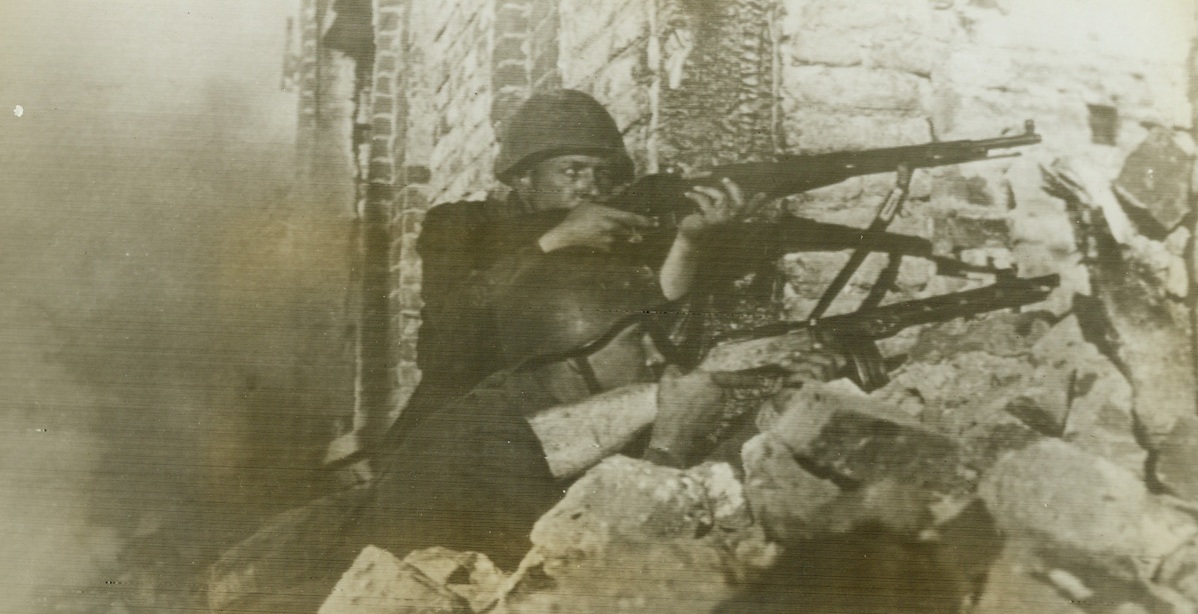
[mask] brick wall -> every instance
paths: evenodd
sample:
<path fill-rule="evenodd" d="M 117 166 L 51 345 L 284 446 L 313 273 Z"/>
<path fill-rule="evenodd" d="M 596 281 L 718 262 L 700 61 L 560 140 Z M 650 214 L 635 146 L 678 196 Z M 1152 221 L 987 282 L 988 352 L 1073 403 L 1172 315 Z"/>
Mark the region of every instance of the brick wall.
<path fill-rule="evenodd" d="M 380 193 L 390 212 L 391 327 L 395 334 L 396 407 L 419 378 L 413 363 L 419 311 L 419 264 L 413 249 L 423 212 L 433 203 L 483 195 L 499 187 L 490 175 L 498 125 L 530 91 L 559 84 L 591 92 L 613 112 L 642 173 L 668 163 L 689 166 L 763 158 L 782 152 L 817 152 L 922 143 L 932 139 L 988 138 L 1033 118 L 1045 141 L 1018 158 L 917 172 L 905 212 L 891 228 L 932 239 L 940 251 L 978 264 L 1017 265 L 1022 273 L 1061 272 L 1065 282 L 1046 305 L 1059 315 L 1072 309 L 1074 295 L 1100 297 L 1093 283 L 1096 266 L 1076 207 L 1044 191 L 1041 168 L 1073 168 L 1106 184 L 1119 176 L 1129 155 L 1160 130 L 1192 152 L 1191 68 L 1187 62 L 1195 32 L 1193 8 L 1180 1 L 1147 8 L 1130 0 L 1064 1 L 1047 6 L 1028 0 L 876 0 L 848 3 L 837 0 L 474 0 L 376 0 L 370 182 L 391 188 Z M 1178 333 L 1169 341 L 1159 331 L 1116 316 L 1122 307 L 1108 300 L 1106 306 L 1124 339 L 1152 338 L 1172 367 L 1125 343 L 1126 371 L 1153 404 L 1151 369 L 1164 369 L 1175 379 L 1164 388 L 1177 399 L 1165 413 L 1193 409 L 1193 371 L 1189 340 L 1189 275 L 1184 258 L 1190 242 L 1192 213 L 1182 222 L 1173 219 L 1162 234 L 1127 221 L 1121 249 L 1147 291 L 1142 307 L 1160 314 Z M 792 213 L 831 222 L 864 225 L 894 180 L 880 175 L 851 180 L 787 200 L 783 206 Z M 774 316 L 802 317 L 847 256 L 847 252 L 790 254 L 778 266 L 787 286 L 770 307 Z M 987 277 L 945 277 L 926 261 L 906 259 L 895 284 L 894 298 L 930 295 L 988 283 Z M 852 310 L 886 262 L 871 257 L 830 312 Z M 888 347 L 901 352 L 902 337 Z"/>

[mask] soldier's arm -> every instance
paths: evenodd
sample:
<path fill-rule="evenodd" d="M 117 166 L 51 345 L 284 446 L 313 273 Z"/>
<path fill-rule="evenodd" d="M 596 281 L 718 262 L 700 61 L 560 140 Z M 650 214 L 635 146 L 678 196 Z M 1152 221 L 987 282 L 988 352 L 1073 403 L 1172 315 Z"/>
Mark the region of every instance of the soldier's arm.
<path fill-rule="evenodd" d="M 657 412 L 657 383 L 643 383 L 630 385 L 589 397 L 579 402 L 549 408 L 529 417 L 528 421 L 541 443 L 552 474 L 559 479 L 577 476 L 603 459 L 618 452 L 631 442 L 640 431 L 653 423 Z"/>
<path fill-rule="evenodd" d="M 696 204 L 698 210 L 682 219 L 678 227 L 677 234 L 662 266 L 660 280 L 663 293 L 668 300 L 675 300 L 687 294 L 693 286 L 703 254 L 704 239 L 711 230 L 750 215 L 766 201 L 764 194 L 755 194 L 747 200 L 739 186 L 730 179 L 724 177 L 722 189 L 706 186 L 698 186 L 686 193 L 686 197 Z"/>

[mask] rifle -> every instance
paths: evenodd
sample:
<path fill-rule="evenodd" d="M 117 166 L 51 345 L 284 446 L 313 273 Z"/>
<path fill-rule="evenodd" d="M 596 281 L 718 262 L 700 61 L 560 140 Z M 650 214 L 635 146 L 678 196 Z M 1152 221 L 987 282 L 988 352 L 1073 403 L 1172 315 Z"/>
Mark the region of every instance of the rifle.
<path fill-rule="evenodd" d="M 739 371 L 776 366 L 789 355 L 799 355 L 821 345 L 843 353 L 848 363 L 848 374 L 863 390 L 871 391 L 887 384 L 886 369 L 875 342 L 915 325 L 946 321 L 959 317 L 968 317 L 1001 309 L 1016 308 L 1043 301 L 1059 284 L 1059 275 L 1052 274 L 1031 278 L 1001 277 L 992 285 L 976 289 L 860 310 L 856 312 L 797 322 L 782 322 L 716 336 L 698 364 L 707 371 Z"/>
<path fill-rule="evenodd" d="M 654 173 L 638 179 L 610 202 L 611 206 L 652 218 L 658 221 L 657 231 L 643 237 L 643 250 L 651 254 L 664 256 L 682 218 L 694 211 L 694 204 L 683 195 L 695 185 L 719 185 L 723 178 L 733 179 L 746 194 L 763 193 L 770 198 L 796 194 L 838 183 L 852 177 L 906 169 L 910 170 L 1017 156 L 1016 152 L 991 155 L 992 151 L 1038 144 L 1041 140 L 1032 120 L 1026 120 L 1023 134 L 975 140 L 936 141 L 920 145 L 815 154 L 789 154 L 780 156 L 774 161 L 742 163 L 716 166 L 708 169 L 709 173 L 700 178 L 687 178 L 676 172 Z M 879 233 L 884 227 L 870 229 Z"/>

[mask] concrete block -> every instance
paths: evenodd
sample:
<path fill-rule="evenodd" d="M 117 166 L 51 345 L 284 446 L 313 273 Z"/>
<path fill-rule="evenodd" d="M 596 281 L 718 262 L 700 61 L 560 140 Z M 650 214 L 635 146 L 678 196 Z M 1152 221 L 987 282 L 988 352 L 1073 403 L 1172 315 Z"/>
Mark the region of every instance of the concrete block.
<path fill-rule="evenodd" d="M 1100 251 L 1090 268 L 1104 316 L 1105 332 L 1113 342 L 1114 353 L 1130 379 L 1135 394 L 1135 413 L 1151 445 L 1157 444 L 1172 431 L 1175 422 L 1180 418 L 1194 414 L 1196 388 L 1188 310 L 1168 299 L 1161 287 L 1159 273 L 1146 275 L 1146 271 L 1162 270 L 1146 261 L 1148 256 L 1158 256 L 1166 262 L 1174 258 L 1161 244 L 1136 236 L 1132 243 L 1132 257 L 1108 255 Z M 1129 260 L 1137 263 L 1134 267 L 1127 264 Z M 1181 260 L 1173 260 L 1180 268 Z"/>
<path fill-rule="evenodd" d="M 924 76 L 935 74 L 953 49 L 953 40 L 952 32 L 960 26 L 956 24 L 932 24 L 924 31 L 914 30 L 892 31 L 889 36 L 872 37 L 868 45 L 865 62 L 867 66 L 898 70 Z"/>
<path fill-rule="evenodd" d="M 1178 419 L 1173 428 L 1158 446 L 1154 473 L 1157 481 L 1170 491 L 1180 497 L 1190 501 L 1198 502 L 1198 417 L 1191 415 Z"/>
<path fill-rule="evenodd" d="M 415 338 L 409 340 L 401 340 L 398 344 L 397 351 L 397 355 L 400 361 L 405 362 L 412 362 L 414 363 L 417 357 L 417 348 Z"/>
<path fill-rule="evenodd" d="M 744 499 L 735 487 L 724 486 L 715 491 L 708 491 L 707 486 L 732 479 L 730 475 L 718 480 L 711 467 L 686 471 L 664 467 L 622 456 L 612 456 L 603 461 L 572 485 L 562 501 L 536 523 L 530 536 L 537 552 L 545 558 L 575 559 L 596 554 L 620 540 L 647 540 L 692 539 L 702 536 L 721 518 L 729 518 L 743 513 Z M 713 501 L 725 502 L 713 506 Z"/>
<path fill-rule="evenodd" d="M 944 80 L 953 88 L 985 88 L 989 89 L 1008 88 L 1023 81 L 1025 77 L 1019 71 L 1019 66 L 1011 55 L 998 48 L 962 46 L 955 46 L 950 49 L 946 59 L 937 75 L 938 79 Z"/>
<path fill-rule="evenodd" d="M 1058 432 L 1064 419 L 1068 380 L 1056 374 L 1041 377 L 1022 352 L 1004 356 L 1003 343 L 1015 341 L 1007 350 L 1018 348 L 1017 335 L 999 334 L 1004 325 L 1013 321 L 999 318 L 996 325 L 977 324 L 976 335 L 963 337 L 958 346 L 937 343 L 936 326 L 928 327 L 911 350 L 922 359 L 914 359 L 892 373 L 890 383 L 870 395 L 876 399 L 900 406 L 905 414 L 918 417 L 922 424 L 965 442 L 971 467 L 985 469 L 1002 453 L 1020 448 L 1037 437 L 1035 427 Z M 949 330 L 947 338 L 963 323 L 939 324 Z"/>
<path fill-rule="evenodd" d="M 1029 556 L 1016 552 L 1015 548 L 1008 545 L 990 571 L 984 592 L 973 611 L 977 614 L 1005 614 L 1013 612 L 1038 612 L 1044 614 L 1082 614 L 1086 611 L 1074 604 L 1067 594 L 1063 594 L 1050 583 L 1034 575 L 1040 567 L 1033 561 L 1028 563 Z"/>
<path fill-rule="evenodd" d="M 497 600 L 506 577 L 485 555 L 473 552 L 460 552 L 441 547 L 435 547 L 412 552 L 404 558 L 402 562 L 419 570 L 434 582 L 466 600 L 469 604 L 472 612 L 484 611 L 490 604 Z"/>
<path fill-rule="evenodd" d="M 783 42 L 780 49 L 781 56 L 801 64 L 835 66 L 853 66 L 862 64 L 865 57 L 865 41 L 849 32 L 829 29 L 809 29 L 793 33 L 790 40 Z"/>
<path fill-rule="evenodd" d="M 539 520 L 532 531 L 533 548 L 511 579 L 501 607 L 508 612 L 579 611 L 629 612 L 689 612 L 709 610 L 733 593 L 732 579 L 736 574 L 738 544 L 766 548 L 759 532 L 745 531 L 741 539 L 711 530 L 720 514 L 718 500 L 732 501 L 706 490 L 704 484 L 712 484 L 711 475 L 701 476 L 619 456 L 607 459 L 572 486 L 563 501 Z"/>
<path fill-rule="evenodd" d="M 1117 367 L 1084 337 L 1076 316 L 1070 316 L 1053 327 L 1032 349 L 1032 355 L 1043 373 L 1054 372 L 1068 379 L 1067 419 L 1061 437 L 1084 450 L 1100 456 L 1137 476 L 1143 476 L 1147 453 L 1136 440 L 1131 385 Z"/>
<path fill-rule="evenodd" d="M 928 143 L 931 139 L 931 132 L 925 119 L 915 117 L 872 115 L 861 115 L 809 109 L 788 92 L 784 91 L 782 105 L 783 114 L 782 125 L 786 141 L 794 148 L 806 153 L 820 153 L 845 150 L 854 150 Z"/>
<path fill-rule="evenodd" d="M 1172 553 L 1162 562 L 1157 579 L 1159 583 L 1170 588 L 1192 603 L 1198 603 L 1198 540 L 1191 540 L 1176 551 Z"/>
<path fill-rule="evenodd" d="M 903 415 L 897 407 L 870 398 L 859 392 L 850 394 L 825 385 L 806 384 L 800 391 L 785 391 L 774 400 L 781 416 L 767 429 L 796 455 L 833 478 L 851 483 L 862 484 L 891 480 L 938 492 L 954 494 L 968 492 L 978 475 L 966 466 L 963 450 L 953 439 L 927 429 Z"/>
<path fill-rule="evenodd" d="M 745 493 L 752 508 L 755 519 L 760 523 L 770 539 L 776 541 L 794 540 L 805 535 L 807 526 L 815 525 L 817 512 L 840 494 L 840 489 L 830 481 L 811 474 L 800 466 L 789 448 L 772 435 L 764 433 L 744 444 L 742 455 L 745 472 Z"/>
<path fill-rule="evenodd" d="M 920 114 L 924 112 L 923 101 L 930 95 L 930 86 L 926 80 L 913 74 L 892 70 L 851 67 L 802 66 L 789 66 L 782 70 L 780 87 L 789 92 L 801 107 L 816 106 L 837 109 L 859 109 L 875 111 L 889 111 L 908 114 Z"/>
<path fill-rule="evenodd" d="M 467 601 L 432 580 L 415 567 L 403 562 L 384 550 L 369 545 L 359 555 L 350 569 L 345 572 L 331 594 L 320 608 L 318 614 L 363 614 L 369 613 L 390 614 L 425 613 L 468 614 L 471 610 Z"/>
<path fill-rule="evenodd" d="M 1133 219 L 1139 220 L 1141 232 L 1160 239 L 1166 233 L 1173 230 L 1190 210 L 1189 196 L 1190 188 L 1189 182 L 1193 167 L 1193 156 L 1178 145 L 1172 130 L 1157 128 L 1127 157 L 1122 170 L 1113 185 L 1113 189 L 1121 197 L 1123 204 L 1132 207 Z M 1153 226 L 1144 216 L 1155 222 L 1155 227 L 1146 229 L 1145 225 Z"/>
<path fill-rule="evenodd" d="M 1186 57 L 1189 41 L 1189 26 L 1194 23 L 1193 6 L 1189 3 L 1170 4 L 1153 11 L 1144 11 L 1138 3 L 1119 0 L 1109 0 L 1085 6 L 1085 19 L 1078 18 L 1079 4 L 1063 3 L 1046 6 L 1031 0 L 1005 0 L 1000 11 L 971 6 L 959 9 L 962 18 L 971 22 L 969 34 L 978 44 L 995 47 L 1029 48 L 1068 59 L 1072 63 L 1087 64 L 1097 57 L 1121 59 L 1143 63 Z M 1064 23 L 1072 24 L 1067 29 L 1059 26 Z"/>
<path fill-rule="evenodd" d="M 927 3 L 914 0 L 900 0 L 893 2 L 877 2 L 869 4 L 867 8 L 857 5 L 849 5 L 833 0 L 812 0 L 802 4 L 798 10 L 789 11 L 781 25 L 783 32 L 790 33 L 820 29 L 885 31 L 890 28 L 899 29 L 908 28 L 926 18 L 928 10 Z"/>
<path fill-rule="evenodd" d="M 1066 557 L 1095 566 L 1116 577 L 1132 580 L 1151 578 L 1159 562 L 1198 534 L 1194 519 L 1165 505 L 1149 492 L 1135 475 L 1098 456 L 1090 454 L 1059 440 L 1047 439 L 1002 458 L 983 478 L 979 492 L 1000 528 L 1010 535 L 1039 543 L 1042 549 L 1053 551 L 1055 556 Z"/>

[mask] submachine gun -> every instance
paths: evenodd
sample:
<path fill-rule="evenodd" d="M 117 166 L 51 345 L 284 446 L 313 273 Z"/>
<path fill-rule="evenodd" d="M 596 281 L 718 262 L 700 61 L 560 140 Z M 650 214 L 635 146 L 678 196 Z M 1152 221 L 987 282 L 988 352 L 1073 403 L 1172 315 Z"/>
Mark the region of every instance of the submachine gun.
<path fill-rule="evenodd" d="M 877 389 L 889 382 L 884 361 L 874 342 L 894 335 L 907 327 L 972 316 L 1001 309 L 1016 308 L 1043 301 L 1059 284 L 1059 275 L 1052 274 L 1031 278 L 999 277 L 996 283 L 977 289 L 863 309 L 854 312 L 798 322 L 781 322 L 715 336 L 699 363 L 705 369 L 712 371 L 740 371 L 772 367 L 786 360 L 786 356 L 822 346 L 841 353 L 847 361 L 847 375 L 866 391 Z"/>
<path fill-rule="evenodd" d="M 1017 156 L 1016 152 L 1001 151 L 1040 143 L 1033 121 L 1027 120 L 1022 134 L 977 140 L 938 141 L 919 145 L 819 154 L 785 155 L 772 162 L 755 162 L 712 167 L 698 179 L 667 171 L 640 178 L 619 195 L 610 205 L 656 219 L 657 230 L 641 237 L 633 248 L 647 261 L 660 261 L 668 249 L 681 219 L 696 209 L 683 194 L 697 184 L 718 185 L 723 178 L 733 179 L 746 194 L 763 193 L 772 199 L 832 185 L 852 177 L 887 172 L 896 173 L 896 185 L 879 205 L 875 217 L 866 228 L 854 228 L 786 215 L 769 222 L 744 222 L 723 227 L 713 239 L 723 273 L 705 269 L 703 274 L 719 277 L 731 267 L 738 274 L 772 261 L 786 251 L 852 249 L 850 257 L 805 320 L 775 324 L 701 340 L 698 347 L 687 348 L 708 369 L 754 368 L 768 366 L 786 348 L 810 347 L 811 343 L 833 346 L 847 357 L 850 376 L 867 391 L 887 383 L 885 364 L 874 342 L 908 327 L 1027 305 L 1044 300 L 1060 281 L 1055 275 L 1018 280 L 1012 271 L 966 265 L 958 260 L 933 254 L 931 243 L 923 238 L 885 232 L 907 198 L 912 170 Z M 932 259 L 942 273 L 976 270 L 996 274 L 996 283 L 985 288 L 882 306 L 878 306 L 897 277 L 899 265 L 904 254 Z M 860 307 L 855 313 L 823 317 L 828 308 L 870 252 L 888 253 L 892 258 Z M 748 360 L 759 351 L 761 364 L 743 364 Z M 735 364 L 722 364 L 722 357 L 736 356 Z"/>

